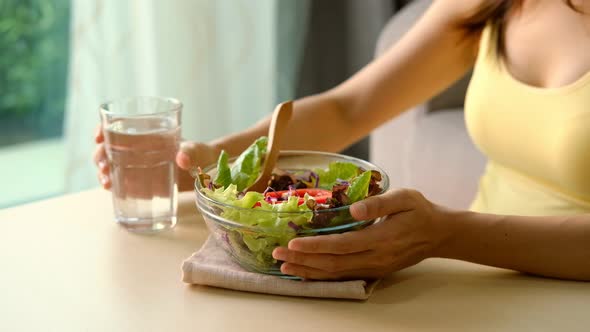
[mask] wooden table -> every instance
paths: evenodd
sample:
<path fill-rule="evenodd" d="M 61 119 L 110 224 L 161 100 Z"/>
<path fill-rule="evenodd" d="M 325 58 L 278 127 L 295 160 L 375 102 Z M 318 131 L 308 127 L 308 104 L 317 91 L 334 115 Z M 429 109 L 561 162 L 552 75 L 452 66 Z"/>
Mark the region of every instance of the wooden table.
<path fill-rule="evenodd" d="M 98 189 L 0 211 L 0 331 L 256 331 L 575 331 L 590 331 L 590 283 L 567 282 L 530 277 L 508 271 L 448 260 L 431 259 L 384 280 L 380 289 L 366 302 L 293 298 L 240 292 L 197 286 L 187 286 L 181 282 L 180 263 L 201 245 L 207 236 L 207 230 L 194 205 L 191 194 L 181 195 L 179 225 L 172 231 L 152 236 L 131 234 L 113 223 L 110 194 Z"/>

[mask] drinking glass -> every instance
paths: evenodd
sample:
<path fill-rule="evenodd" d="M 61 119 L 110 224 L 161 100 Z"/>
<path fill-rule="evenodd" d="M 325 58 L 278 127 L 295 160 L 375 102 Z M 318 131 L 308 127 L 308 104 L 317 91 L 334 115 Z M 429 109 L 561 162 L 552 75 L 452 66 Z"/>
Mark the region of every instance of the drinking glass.
<path fill-rule="evenodd" d="M 110 170 L 112 196 L 116 221 L 128 230 L 136 232 L 154 232 L 174 227 L 177 220 L 177 198 L 178 194 L 177 177 L 177 168 L 175 164 L 175 157 L 180 141 L 180 124 L 182 105 L 177 99 L 160 97 L 132 97 L 104 103 L 100 107 L 100 114 L 106 149 Z"/>

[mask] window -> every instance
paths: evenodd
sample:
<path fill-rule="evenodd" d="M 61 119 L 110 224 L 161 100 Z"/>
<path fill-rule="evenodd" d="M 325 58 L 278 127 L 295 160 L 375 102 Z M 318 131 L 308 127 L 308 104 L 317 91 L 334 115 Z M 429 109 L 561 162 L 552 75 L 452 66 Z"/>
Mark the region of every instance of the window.
<path fill-rule="evenodd" d="M 0 6 L 0 73 L 0 208 L 58 194 L 63 192 L 63 174 L 64 152 L 62 139 L 69 46 L 70 0 L 2 0 Z"/>

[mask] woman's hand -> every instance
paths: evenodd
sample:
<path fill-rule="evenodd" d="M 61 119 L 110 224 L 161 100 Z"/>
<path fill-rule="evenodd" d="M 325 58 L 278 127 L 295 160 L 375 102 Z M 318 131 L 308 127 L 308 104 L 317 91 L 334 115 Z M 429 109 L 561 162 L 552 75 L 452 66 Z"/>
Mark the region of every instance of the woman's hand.
<path fill-rule="evenodd" d="M 439 208 L 427 200 L 418 191 L 403 189 L 390 191 L 382 195 L 371 197 L 352 205 L 350 211 L 355 220 L 366 220 L 385 217 L 382 221 L 374 224 L 362 230 L 338 234 L 292 239 L 286 248 L 276 248 L 273 253 L 274 258 L 284 262 L 280 268 L 283 273 L 309 279 L 381 278 L 393 272 L 411 266 L 431 256 L 444 238 L 444 232 L 438 220 Z"/>
<path fill-rule="evenodd" d="M 105 149 L 104 144 L 104 137 L 101 124 L 96 127 L 94 139 L 96 144 L 97 144 L 93 155 L 93 160 L 97 167 L 97 177 L 103 188 L 108 190 L 111 188 L 112 184 L 109 174 L 109 169 L 108 160 Z"/>
<path fill-rule="evenodd" d="M 176 163 L 179 168 L 178 177 L 179 191 L 185 191 L 192 190 L 194 181 L 189 172 L 191 168 L 198 166 L 206 166 L 215 162 L 220 152 L 219 149 L 207 144 L 186 141 L 181 143 L 180 149 L 176 155 Z M 96 146 L 93 159 L 98 168 L 97 173 L 99 181 L 104 188 L 108 190 L 112 187 L 112 181 L 110 177 L 110 173 L 108 160 L 105 148 L 104 137 L 100 124 L 95 131 L 95 138 Z M 143 188 L 142 184 L 138 184 L 136 188 Z"/>

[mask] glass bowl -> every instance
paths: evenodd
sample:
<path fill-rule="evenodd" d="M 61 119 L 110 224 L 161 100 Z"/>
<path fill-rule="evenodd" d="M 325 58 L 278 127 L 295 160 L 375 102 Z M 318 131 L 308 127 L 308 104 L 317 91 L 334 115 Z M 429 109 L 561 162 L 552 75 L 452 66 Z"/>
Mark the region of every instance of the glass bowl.
<path fill-rule="evenodd" d="M 348 206 L 316 211 L 288 212 L 268 211 L 264 210 L 256 211 L 251 208 L 236 207 L 215 200 L 202 193 L 203 188 L 198 178 L 195 182 L 196 204 L 216 242 L 241 266 L 250 271 L 290 278 L 279 271 L 281 263 L 272 258 L 272 250 L 279 246 L 286 246 L 289 240 L 300 237 L 340 233 L 361 229 L 375 222 L 377 220 L 367 220 L 357 221 L 351 217 Z M 360 159 L 338 154 L 307 151 L 281 151 L 276 167 L 293 172 L 317 169 L 327 169 L 330 162 L 350 162 L 366 170 L 375 170 L 381 172 L 382 178 L 379 184 L 382 189 L 380 194 L 388 190 L 389 180 L 384 171 L 375 165 Z M 275 218 L 282 221 L 298 218 L 318 218 L 326 218 L 332 221 L 330 227 L 307 229 L 288 228 L 274 229 L 245 225 L 238 222 L 240 218 Z M 202 170 L 214 179 L 216 175 L 216 165 L 212 165 Z"/>

